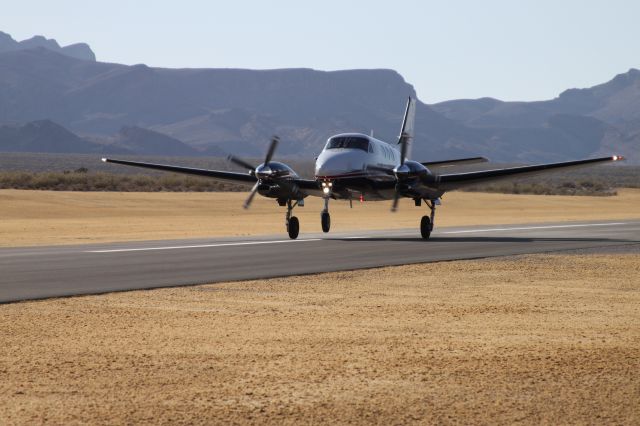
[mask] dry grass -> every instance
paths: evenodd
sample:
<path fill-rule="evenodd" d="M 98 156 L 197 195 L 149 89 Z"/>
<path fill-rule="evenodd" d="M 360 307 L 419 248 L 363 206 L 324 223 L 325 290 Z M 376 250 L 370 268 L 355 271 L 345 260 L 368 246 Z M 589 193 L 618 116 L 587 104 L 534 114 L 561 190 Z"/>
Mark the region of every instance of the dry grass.
<path fill-rule="evenodd" d="M 101 193 L 0 190 L 0 245 L 8 246 L 64 244 L 95 242 L 267 234 L 284 234 L 284 209 L 273 200 L 257 197 L 250 210 L 246 211 L 240 206 L 246 197 L 246 193 Z M 453 192 L 445 195 L 436 221 L 439 226 L 581 220 L 596 220 L 640 218 L 640 189 L 621 189 L 618 196 L 609 197 L 534 196 Z M 346 202 L 331 202 L 332 230 L 341 231 L 360 229 L 417 228 L 421 216 L 428 210 L 424 207 L 416 209 L 410 200 L 403 200 L 398 213 L 390 214 L 390 202 L 375 202 L 355 203 L 352 210 Z M 301 221 L 301 233 L 321 232 L 319 216 L 322 201 L 309 196 L 306 207 L 294 210 Z"/>
<path fill-rule="evenodd" d="M 412 422 L 477 424 L 546 423 L 638 424 L 640 417 L 640 255 L 560 256 L 540 255 L 499 260 L 450 262 L 237 283 L 71 298 L 0 306 L 0 424 L 141 423 L 374 423 L 383 424 Z"/>

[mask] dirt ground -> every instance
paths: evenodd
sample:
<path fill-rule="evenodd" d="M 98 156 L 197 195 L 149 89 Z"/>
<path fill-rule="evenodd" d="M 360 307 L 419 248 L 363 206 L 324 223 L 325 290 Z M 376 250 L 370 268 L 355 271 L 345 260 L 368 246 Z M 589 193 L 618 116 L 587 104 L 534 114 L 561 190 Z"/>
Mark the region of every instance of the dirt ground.
<path fill-rule="evenodd" d="M 246 193 L 106 193 L 0 190 L 0 246 L 17 246 L 67 244 L 98 242 L 270 234 L 285 234 L 284 220 L 285 210 L 273 200 L 257 196 L 250 210 L 241 209 Z M 611 220 L 640 218 L 640 189 L 621 189 L 616 197 L 578 197 L 492 194 L 454 192 L 446 194 L 438 211 L 437 226 L 475 225 L 578 220 Z M 332 231 L 344 231 L 362 229 L 417 228 L 421 216 L 427 213 L 426 207 L 415 208 L 411 200 L 403 200 L 397 213 L 390 213 L 390 202 L 355 202 L 352 210 L 344 201 L 331 203 Z M 310 196 L 306 201 L 307 206 L 294 210 L 301 222 L 301 233 L 321 232 L 319 219 L 322 201 Z"/>
<path fill-rule="evenodd" d="M 640 414 L 640 254 L 570 255 L 565 254 L 439 263 L 266 280 L 27 302 L 0 306 L 0 424 L 147 423 L 197 424 L 228 423 L 326 423 L 393 424 L 410 422 L 476 424 L 639 424 Z"/>

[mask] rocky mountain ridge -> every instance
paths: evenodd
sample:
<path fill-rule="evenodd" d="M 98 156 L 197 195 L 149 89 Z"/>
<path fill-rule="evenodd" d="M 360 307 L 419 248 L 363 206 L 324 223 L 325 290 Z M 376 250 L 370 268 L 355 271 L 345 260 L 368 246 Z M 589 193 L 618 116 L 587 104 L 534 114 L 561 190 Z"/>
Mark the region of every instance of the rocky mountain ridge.
<path fill-rule="evenodd" d="M 90 61 L 96 61 L 96 56 L 87 43 L 76 43 L 62 47 L 58 43 L 55 39 L 48 39 L 40 35 L 32 36 L 34 37 L 19 42 L 15 40 L 7 33 L 0 31 L 0 53 L 5 52 L 29 49 L 38 48 L 42 48 L 78 59 Z"/>
<path fill-rule="evenodd" d="M 51 49 L 40 47 L 0 52 L 0 123 L 27 123 L 39 120 L 50 120 L 68 129 L 85 141 L 151 155 L 223 155 L 227 153 L 261 157 L 272 134 L 278 134 L 282 141 L 277 155 L 285 157 L 313 158 L 332 134 L 349 131 L 369 133 L 373 130 L 376 137 L 389 141 L 396 140 L 407 96 L 417 96 L 414 88 L 395 71 L 382 69 L 327 71 L 304 69 L 253 70 L 239 69 L 169 69 L 135 65 L 131 66 L 76 59 Z M 421 160 L 436 160 L 462 156 L 483 155 L 500 162 L 533 162 L 556 161 L 615 153 L 626 155 L 632 161 L 640 164 L 640 71 L 632 70 L 593 88 L 567 90 L 555 99 L 541 102 L 504 102 L 496 99 L 456 100 L 430 105 L 418 102 L 413 156 Z"/>

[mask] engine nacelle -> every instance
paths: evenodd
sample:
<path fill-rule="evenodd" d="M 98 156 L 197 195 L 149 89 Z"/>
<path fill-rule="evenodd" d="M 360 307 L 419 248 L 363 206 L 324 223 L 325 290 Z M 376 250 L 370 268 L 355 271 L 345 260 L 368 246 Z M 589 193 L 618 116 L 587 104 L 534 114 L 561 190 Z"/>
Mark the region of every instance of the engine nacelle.
<path fill-rule="evenodd" d="M 404 181 L 408 184 L 414 183 L 419 181 L 427 185 L 431 183 L 435 182 L 435 178 L 431 172 L 427 167 L 420 163 L 415 161 L 408 160 L 397 169 L 405 173 L 396 173 L 399 181 Z"/>
<path fill-rule="evenodd" d="M 406 196 L 421 196 L 423 186 L 428 186 L 435 182 L 435 178 L 428 168 L 419 162 L 407 160 L 403 165 L 399 166 L 394 170 L 397 180 L 396 191 Z"/>
<path fill-rule="evenodd" d="M 259 178 L 259 184 L 257 190 L 260 195 L 270 198 L 285 199 L 300 199 L 299 188 L 292 180 L 299 177 L 290 167 L 283 163 L 273 161 L 266 164 L 259 165 L 256 169 L 256 174 Z"/>

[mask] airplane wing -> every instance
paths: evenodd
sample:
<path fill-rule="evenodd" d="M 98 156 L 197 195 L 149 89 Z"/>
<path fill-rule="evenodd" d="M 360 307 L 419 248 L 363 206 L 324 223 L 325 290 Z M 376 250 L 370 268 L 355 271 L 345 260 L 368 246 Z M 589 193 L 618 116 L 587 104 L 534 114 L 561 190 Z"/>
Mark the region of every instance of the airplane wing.
<path fill-rule="evenodd" d="M 516 178 L 539 174 L 594 165 L 602 163 L 624 160 L 623 156 L 611 156 L 598 158 L 554 163 L 489 170 L 472 172 L 436 175 L 436 180 L 439 189 L 448 190 L 456 189 L 479 183 L 504 179 Z"/>
<path fill-rule="evenodd" d="M 256 183 L 257 178 L 251 174 L 235 172 L 212 170 L 150 163 L 113 159 L 107 158 L 102 158 L 103 162 L 118 164 L 137 167 L 164 171 L 192 175 L 213 178 L 213 179 L 252 187 Z M 309 195 L 322 196 L 322 191 L 318 184 L 315 180 L 303 179 L 294 179 L 295 183 L 305 195 Z"/>
<path fill-rule="evenodd" d="M 471 164 L 488 162 L 489 160 L 484 157 L 473 157 L 471 158 L 467 158 L 448 160 L 439 161 L 431 162 L 421 162 L 421 164 L 428 168 L 443 167 Z"/>
<path fill-rule="evenodd" d="M 247 173 L 243 173 L 222 171 L 176 166 L 133 161 L 121 160 L 106 158 L 102 158 L 103 162 L 125 165 L 143 168 L 165 171 L 191 175 L 208 177 L 223 181 L 240 184 L 245 184 L 249 186 L 254 185 L 257 180 L 255 177 Z"/>

